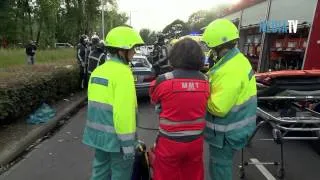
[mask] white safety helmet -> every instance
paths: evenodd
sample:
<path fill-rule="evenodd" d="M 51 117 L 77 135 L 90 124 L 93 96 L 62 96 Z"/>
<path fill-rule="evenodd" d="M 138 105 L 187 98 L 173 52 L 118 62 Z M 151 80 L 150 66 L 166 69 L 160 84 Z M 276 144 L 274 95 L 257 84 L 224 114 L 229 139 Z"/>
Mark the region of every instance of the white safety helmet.
<path fill-rule="evenodd" d="M 93 45 L 94 45 L 98 44 L 100 40 L 99 36 L 96 35 L 96 33 L 93 33 L 95 34 L 91 37 L 91 41 Z"/>

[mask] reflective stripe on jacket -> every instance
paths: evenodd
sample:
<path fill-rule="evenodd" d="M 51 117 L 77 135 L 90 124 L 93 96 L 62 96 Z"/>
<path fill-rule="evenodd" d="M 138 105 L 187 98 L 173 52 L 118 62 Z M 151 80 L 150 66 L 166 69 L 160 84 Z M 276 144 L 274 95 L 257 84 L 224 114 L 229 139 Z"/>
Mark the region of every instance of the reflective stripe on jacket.
<path fill-rule="evenodd" d="M 256 82 L 250 62 L 236 47 L 228 52 L 220 61 L 209 70 L 209 78 L 211 90 L 211 94 L 208 103 L 206 119 L 207 123 L 205 131 L 205 137 L 207 142 L 212 145 L 221 148 L 227 142 L 235 149 L 240 149 L 244 147 L 247 142 L 248 137 L 253 133 L 256 125 L 256 115 L 257 103 L 256 92 L 257 94 L 256 86 Z"/>
<path fill-rule="evenodd" d="M 131 69 L 120 60 L 112 58 L 105 63 L 94 70 L 91 75 L 88 88 L 88 106 L 87 121 L 83 138 L 83 142 L 88 145 L 108 152 L 120 152 L 120 147 L 124 153 L 133 153 L 136 134 L 136 116 L 137 102 L 133 76 Z"/>
<path fill-rule="evenodd" d="M 174 70 L 174 71 L 160 75 L 152 84 L 150 91 L 151 101 L 155 104 L 161 104 L 161 108 L 159 124 L 160 126 L 159 135 L 178 141 L 190 141 L 195 139 L 203 134 L 203 130 L 205 126 L 205 121 L 204 119 L 206 111 L 206 105 L 209 94 L 209 84 L 205 75 L 198 71 Z"/>
<path fill-rule="evenodd" d="M 94 69 L 100 65 L 102 65 L 105 61 L 106 56 L 105 53 L 97 51 L 98 50 L 95 50 L 91 51 L 88 57 L 88 63 L 87 70 L 90 75 L 94 70 Z"/>

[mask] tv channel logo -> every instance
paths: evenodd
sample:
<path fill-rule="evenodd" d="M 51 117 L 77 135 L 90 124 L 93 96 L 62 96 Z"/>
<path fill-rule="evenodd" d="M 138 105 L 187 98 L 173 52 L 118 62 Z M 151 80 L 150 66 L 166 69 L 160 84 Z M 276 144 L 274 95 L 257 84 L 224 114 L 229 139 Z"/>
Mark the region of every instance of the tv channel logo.
<path fill-rule="evenodd" d="M 260 33 L 297 33 L 298 25 L 298 20 L 267 20 L 269 21 L 264 21 L 260 22 L 260 27 L 259 29 Z"/>

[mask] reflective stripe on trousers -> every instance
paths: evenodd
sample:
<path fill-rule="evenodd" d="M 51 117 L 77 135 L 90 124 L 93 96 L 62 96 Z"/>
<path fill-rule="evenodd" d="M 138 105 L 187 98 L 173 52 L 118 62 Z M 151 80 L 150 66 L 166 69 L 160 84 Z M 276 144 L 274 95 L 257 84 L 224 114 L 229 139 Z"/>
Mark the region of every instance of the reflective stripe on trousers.
<path fill-rule="evenodd" d="M 207 127 L 213 130 L 215 130 L 221 132 L 228 132 L 236 129 L 240 129 L 244 127 L 245 127 L 251 123 L 254 123 L 256 120 L 256 115 L 252 115 L 254 116 L 248 117 L 240 121 L 226 125 L 221 125 L 212 123 L 207 121 L 206 124 Z"/>

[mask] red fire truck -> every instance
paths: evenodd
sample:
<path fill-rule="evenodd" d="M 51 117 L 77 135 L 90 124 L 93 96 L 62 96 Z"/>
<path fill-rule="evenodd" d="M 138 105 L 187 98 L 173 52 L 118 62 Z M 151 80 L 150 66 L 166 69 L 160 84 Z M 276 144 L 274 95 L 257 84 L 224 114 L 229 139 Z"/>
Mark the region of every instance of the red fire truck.
<path fill-rule="evenodd" d="M 240 38 L 239 47 L 242 51 L 250 60 L 254 68 L 259 72 L 281 70 L 320 69 L 320 2 L 317 0 L 294 0 L 243 0 L 238 4 L 225 10 L 220 17 L 226 18 L 231 20 L 239 27 L 240 33 Z M 299 20 L 298 29 L 297 33 L 262 33 L 259 25 L 263 21 L 272 21 L 274 20 Z"/>

